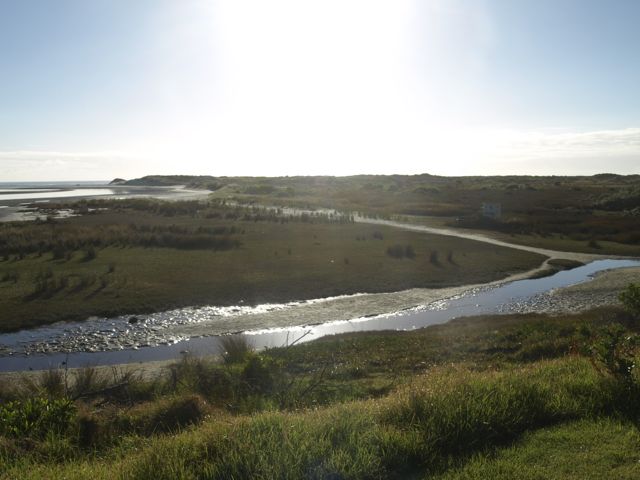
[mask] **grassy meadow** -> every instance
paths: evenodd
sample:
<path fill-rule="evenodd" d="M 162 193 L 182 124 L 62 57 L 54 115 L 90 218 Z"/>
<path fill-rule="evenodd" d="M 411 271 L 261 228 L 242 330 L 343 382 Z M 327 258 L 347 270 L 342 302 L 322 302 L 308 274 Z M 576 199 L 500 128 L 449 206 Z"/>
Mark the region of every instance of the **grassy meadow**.
<path fill-rule="evenodd" d="M 377 332 L 341 335 L 306 344 L 254 353 L 242 341 L 229 339 L 222 362 L 187 357 L 153 378 L 136 376 L 135 372 L 83 370 L 73 372 L 51 371 L 1 383 L 0 478 L 165 478 L 169 479 L 296 478 L 635 478 L 639 472 L 637 451 L 640 389 L 635 370 L 621 375 L 615 367 L 627 357 L 621 353 L 638 334 L 638 321 L 625 311 L 608 309 L 561 317 L 522 315 L 461 319 L 447 324 L 407 333 Z"/>
<path fill-rule="evenodd" d="M 83 319 L 89 316 L 144 313 L 181 306 L 208 304 L 225 305 L 288 301 L 362 292 L 385 292 L 417 287 L 442 287 L 487 282 L 536 267 L 545 259 L 538 255 L 461 239 L 355 224 L 346 219 L 323 216 L 285 216 L 277 213 L 193 202 L 170 203 L 138 200 L 130 202 L 96 201 L 81 203 L 79 209 L 91 206 L 93 213 L 67 219 L 35 223 L 0 224 L 0 330 L 5 331 L 63 320 Z"/>

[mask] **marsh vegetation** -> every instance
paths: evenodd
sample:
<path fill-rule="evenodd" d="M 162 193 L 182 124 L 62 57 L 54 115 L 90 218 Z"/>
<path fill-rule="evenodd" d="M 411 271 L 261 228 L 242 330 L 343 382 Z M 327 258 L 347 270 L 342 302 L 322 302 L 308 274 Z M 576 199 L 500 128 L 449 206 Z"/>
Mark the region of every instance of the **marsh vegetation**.
<path fill-rule="evenodd" d="M 417 287 L 441 287 L 491 281 L 538 266 L 545 258 L 535 254 L 487 245 L 472 241 L 356 224 L 347 216 L 318 213 L 287 214 L 276 210 L 230 206 L 221 201 L 203 202 L 167 202 L 148 200 L 90 200 L 73 205 L 83 215 L 62 220 L 33 223 L 10 223 L 0 225 L 0 329 L 5 331 L 63 320 L 81 320 L 91 315 L 112 316 L 122 313 L 135 314 L 193 305 L 244 305 L 315 298 L 362 292 L 385 292 Z M 403 261 L 398 261 L 394 250 L 401 245 Z M 435 261 L 448 255 L 455 256 L 455 262 Z"/>

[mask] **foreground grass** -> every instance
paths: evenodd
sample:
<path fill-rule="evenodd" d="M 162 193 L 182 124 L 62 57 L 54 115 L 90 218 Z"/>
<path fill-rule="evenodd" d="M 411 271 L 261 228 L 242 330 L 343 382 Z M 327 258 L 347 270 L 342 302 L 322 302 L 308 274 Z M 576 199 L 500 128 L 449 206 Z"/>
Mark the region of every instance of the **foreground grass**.
<path fill-rule="evenodd" d="M 535 478 L 537 454 L 551 456 L 550 463 L 571 465 L 585 456 L 568 459 L 574 441 L 583 446 L 598 463 L 592 472 L 602 472 L 614 461 L 622 476 L 636 468 L 630 453 L 638 441 L 633 424 L 640 416 L 640 392 L 606 373 L 593 359 L 578 356 L 610 328 L 623 328 L 627 337 L 637 330 L 635 319 L 622 311 L 602 310 L 555 319 L 538 315 L 474 318 L 408 333 L 378 332 L 343 335 L 308 344 L 271 350 L 256 357 L 235 341 L 223 365 L 188 359 L 171 367 L 163 380 L 131 380 L 125 387 L 93 396 L 103 385 L 85 372 L 80 383 L 88 386 L 88 397 L 75 387 L 68 394 L 78 397 L 76 419 L 65 432 L 0 437 L 0 478 L 265 478 L 428 478 L 451 474 L 451 478 L 486 478 L 504 471 L 503 478 Z M 55 375 L 48 373 L 38 395 L 55 393 Z M 613 444 L 620 439 L 624 440 L 615 456 Z"/>
<path fill-rule="evenodd" d="M 594 420 L 582 420 L 564 425 L 556 426 L 525 434 L 521 440 L 506 448 L 500 449 L 491 455 L 476 455 L 460 469 L 456 469 L 438 477 L 438 480 L 482 480 L 486 479 L 503 480 L 519 479 L 524 480 L 544 479 L 555 480 L 565 480 L 636 479 L 640 477 L 640 432 L 634 423 L 602 418 Z"/>
<path fill-rule="evenodd" d="M 80 478 L 90 472 L 93 478 L 370 478 L 374 477 L 401 478 L 421 472 L 439 473 L 455 465 L 470 454 L 512 441 L 526 431 L 570 420 L 611 415 L 626 411 L 625 398 L 614 383 L 598 375 L 587 360 L 568 359 L 563 361 L 545 362 L 520 369 L 474 373 L 462 368 L 437 369 L 383 399 L 357 402 L 302 413 L 268 412 L 249 417 L 219 418 L 205 421 L 198 427 L 173 436 L 152 438 L 141 442 L 130 442 L 107 458 L 80 459 L 79 464 L 65 462 L 65 451 L 59 452 L 59 460 L 44 467 L 30 458 L 15 461 L 4 473 L 6 477 L 35 478 Z M 67 461 L 75 455 L 69 451 Z"/>
<path fill-rule="evenodd" d="M 55 258 L 55 252 L 42 251 L 25 255 L 9 254 L 0 258 L 0 332 L 71 319 L 82 320 L 91 315 L 109 316 L 126 313 L 145 313 L 181 306 L 206 304 L 225 305 L 288 301 L 362 292 L 385 292 L 417 287 L 440 287 L 487 282 L 538 266 L 544 258 L 538 255 L 461 239 L 346 223 L 254 221 L 187 215 L 164 216 L 144 211 L 124 210 L 74 218 L 52 224 L 0 227 L 0 237 L 11 229 L 13 242 L 23 239 L 33 249 L 39 244 L 39 235 L 57 249 L 56 238 L 68 238 L 67 246 L 80 236 L 88 242 L 112 235 L 116 243 L 94 248 L 90 257 L 84 247 L 76 250 L 68 246 L 64 258 Z M 176 248 L 140 247 L 140 240 L 148 240 L 143 227 L 151 231 L 156 227 L 164 229 L 157 236 L 162 240 L 165 230 L 188 231 L 224 229 L 235 232 L 231 238 L 238 246 L 219 251 L 211 248 Z M 412 246 L 412 258 L 394 258 L 386 252 L 393 245 Z M 133 235 L 135 246 L 129 245 L 123 230 L 128 235 Z M 139 226 L 132 234 L 127 226 L 132 222 Z M 192 236 L 188 233 L 178 237 L 186 242 Z"/>

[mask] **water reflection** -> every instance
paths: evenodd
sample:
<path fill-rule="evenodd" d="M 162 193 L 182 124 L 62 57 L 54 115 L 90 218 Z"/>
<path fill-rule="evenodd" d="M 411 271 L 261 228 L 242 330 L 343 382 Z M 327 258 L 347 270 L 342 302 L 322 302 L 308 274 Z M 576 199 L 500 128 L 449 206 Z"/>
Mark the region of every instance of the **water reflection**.
<path fill-rule="evenodd" d="M 18 347 L 45 341 L 54 346 L 59 345 L 60 338 L 67 338 L 71 342 L 86 338 L 95 340 L 93 344 L 105 348 L 119 348 L 114 351 L 58 353 L 25 355 L 17 354 L 0 358 L 0 371 L 6 371 L 55 367 L 65 362 L 70 366 L 128 363 L 172 359 L 187 351 L 194 354 L 219 353 L 219 336 L 182 338 L 167 336 L 166 321 L 179 322 L 196 322 L 210 314 L 223 315 L 233 315 L 252 308 L 257 310 L 294 308 L 303 302 L 291 302 L 287 304 L 263 305 L 255 307 L 209 307 L 174 310 L 147 316 L 144 322 L 131 323 L 126 317 L 105 320 L 95 319 L 85 323 L 56 325 L 28 331 L 0 335 L 0 350 L 11 351 Z M 600 260 L 572 270 L 560 272 L 550 277 L 517 281 L 490 288 L 484 287 L 471 290 L 462 295 L 391 314 L 328 322 L 323 324 L 244 332 L 256 348 L 278 347 L 296 342 L 306 342 L 327 335 L 359 331 L 392 330 L 410 330 L 440 323 L 462 316 L 505 313 L 515 307 L 526 303 L 538 295 L 556 288 L 568 286 L 588 280 L 595 273 L 605 270 L 640 265 L 638 260 Z M 139 332 L 142 343 L 132 343 L 130 347 L 117 339 L 133 332 Z M 313 302 L 327 301 L 319 298 Z"/>

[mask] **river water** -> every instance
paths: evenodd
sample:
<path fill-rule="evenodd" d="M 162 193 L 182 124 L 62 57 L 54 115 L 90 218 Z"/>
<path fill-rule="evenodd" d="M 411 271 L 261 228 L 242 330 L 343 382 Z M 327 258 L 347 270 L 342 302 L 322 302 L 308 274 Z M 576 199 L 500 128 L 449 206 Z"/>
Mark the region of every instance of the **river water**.
<path fill-rule="evenodd" d="M 320 305 L 330 299 L 253 306 L 185 308 L 136 317 L 124 316 L 106 319 L 94 318 L 84 322 L 62 323 L 35 329 L 0 335 L 0 371 L 11 371 L 52 368 L 66 363 L 69 367 L 89 365 L 106 365 L 172 359 L 187 351 L 194 354 L 210 354 L 219 352 L 219 336 L 186 336 L 175 333 L 183 326 L 215 321 L 237 315 L 258 315 L 265 312 L 283 312 L 309 305 L 314 302 Z M 287 345 L 298 341 L 303 342 L 334 334 L 358 331 L 393 330 L 411 330 L 445 322 L 463 316 L 531 311 L 536 311 L 536 298 L 555 289 L 587 281 L 596 273 L 611 269 L 640 266 L 640 260 L 598 260 L 572 270 L 559 272 L 546 278 L 521 280 L 492 286 L 473 288 L 460 295 L 389 314 L 331 321 L 320 324 L 247 331 L 243 332 L 257 349 Z"/>

